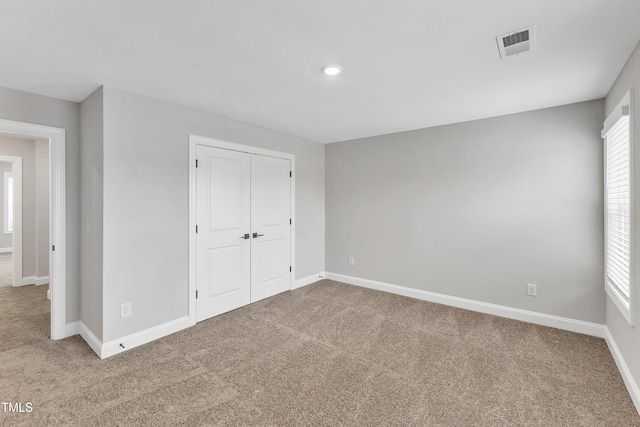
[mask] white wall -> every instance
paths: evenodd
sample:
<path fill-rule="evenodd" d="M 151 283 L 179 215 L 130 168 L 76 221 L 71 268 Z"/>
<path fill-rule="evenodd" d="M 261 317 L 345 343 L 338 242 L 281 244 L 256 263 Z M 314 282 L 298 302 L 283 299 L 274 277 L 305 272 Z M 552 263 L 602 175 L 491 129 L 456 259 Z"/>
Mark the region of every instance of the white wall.
<path fill-rule="evenodd" d="M 603 259 L 602 145 L 599 134 L 603 115 L 603 100 L 577 104 L 482 120 L 326 145 L 326 269 L 331 272 L 500 305 L 597 323 L 604 323 Z M 527 282 L 538 284 L 538 297 L 528 297 L 525 292 Z M 347 261 L 350 256 L 355 258 L 355 266 L 349 266 Z"/>
<path fill-rule="evenodd" d="M 81 255 L 80 259 L 81 271 L 81 320 L 98 339 L 102 340 L 103 334 L 103 183 L 103 137 L 104 133 L 103 122 L 103 89 L 99 88 L 82 102 L 80 106 L 81 128 L 81 212 Z"/>
<path fill-rule="evenodd" d="M 640 96 L 640 43 L 635 49 L 606 97 L 605 112 L 609 114 L 629 89 L 634 89 L 634 115 L 632 119 L 632 126 L 634 134 L 633 142 L 635 151 L 634 164 L 635 177 L 634 186 L 634 207 L 635 211 L 634 232 L 635 245 L 634 263 L 636 272 L 635 289 L 635 311 L 636 327 L 631 327 L 608 296 L 606 300 L 606 324 L 628 367 L 636 385 L 640 385 L 640 264 L 640 214 Z"/>
<path fill-rule="evenodd" d="M 66 203 L 67 261 L 66 318 L 67 322 L 79 321 L 80 315 L 79 262 L 80 258 L 79 229 L 79 189 L 80 185 L 79 174 L 80 134 L 79 129 L 79 104 L 75 103 L 0 87 L 0 119 L 19 121 L 66 129 Z"/>
<path fill-rule="evenodd" d="M 0 248 L 12 248 L 13 244 L 13 233 L 4 233 L 4 187 L 5 189 L 4 180 L 4 172 L 11 172 L 13 168 L 12 163 L 8 162 L 0 162 Z"/>
<path fill-rule="evenodd" d="M 197 135 L 289 153 L 296 155 L 296 270 L 298 278 L 324 271 L 324 146 L 318 143 L 112 88 L 106 86 L 103 90 L 104 102 L 104 241 L 103 252 L 104 330 L 103 341 L 113 340 L 186 316 L 188 312 L 188 147 L 189 134 Z M 120 303 L 132 302 L 132 316 L 120 320 Z"/>

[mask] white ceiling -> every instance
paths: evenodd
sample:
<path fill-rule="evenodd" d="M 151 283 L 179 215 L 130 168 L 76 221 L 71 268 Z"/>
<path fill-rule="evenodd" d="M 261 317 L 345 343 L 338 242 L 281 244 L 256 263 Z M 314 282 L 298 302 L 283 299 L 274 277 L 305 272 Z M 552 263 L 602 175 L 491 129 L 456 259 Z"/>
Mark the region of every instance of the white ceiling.
<path fill-rule="evenodd" d="M 0 0 L 0 86 L 8 87 L 79 102 L 102 84 L 108 85 L 321 142 L 331 142 L 465 121 L 604 97 L 640 37 L 640 0 L 275 0 L 101 0 Z M 533 24 L 537 30 L 537 50 L 503 60 L 499 57 L 495 36 Z M 327 77 L 319 70 L 327 63 L 338 63 L 345 69 L 339 77 Z"/>

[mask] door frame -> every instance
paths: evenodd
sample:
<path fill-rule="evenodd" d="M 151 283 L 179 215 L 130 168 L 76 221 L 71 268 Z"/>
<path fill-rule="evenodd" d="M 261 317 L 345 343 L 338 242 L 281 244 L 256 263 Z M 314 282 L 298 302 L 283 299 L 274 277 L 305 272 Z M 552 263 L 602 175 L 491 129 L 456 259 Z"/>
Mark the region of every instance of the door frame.
<path fill-rule="evenodd" d="M 66 143 L 66 133 L 65 129 L 23 122 L 0 119 L 0 132 L 11 134 L 22 137 L 38 139 L 45 139 L 49 141 L 49 160 L 50 168 L 49 191 L 50 195 L 49 199 L 50 243 L 56 249 L 49 251 L 50 282 L 49 286 L 51 298 L 51 339 L 56 340 L 66 338 L 66 283 L 66 192 L 65 181 L 66 167 L 65 163 Z"/>
<path fill-rule="evenodd" d="M 197 253 L 196 238 L 196 158 L 196 150 L 198 145 L 271 157 L 289 160 L 292 173 L 290 195 L 291 202 L 290 206 L 292 223 L 291 225 L 290 252 L 292 271 L 290 278 L 290 288 L 295 277 L 296 266 L 295 261 L 295 228 L 296 224 L 295 215 L 295 155 L 287 153 L 264 149 L 246 145 L 228 142 L 211 138 L 194 135 L 189 135 L 189 228 L 188 232 L 189 240 L 189 246 L 188 257 L 189 261 L 188 310 L 189 322 L 190 326 L 196 325 L 196 291 L 197 287 L 196 264 Z"/>
<path fill-rule="evenodd" d="M 12 166 L 14 193 L 14 205 L 13 209 L 14 219 L 14 225 L 12 235 L 12 262 L 13 266 L 12 277 L 12 287 L 23 286 L 22 261 L 22 229 L 23 199 L 22 195 L 23 191 L 22 164 L 22 157 L 0 155 L 0 161 L 11 162 Z"/>

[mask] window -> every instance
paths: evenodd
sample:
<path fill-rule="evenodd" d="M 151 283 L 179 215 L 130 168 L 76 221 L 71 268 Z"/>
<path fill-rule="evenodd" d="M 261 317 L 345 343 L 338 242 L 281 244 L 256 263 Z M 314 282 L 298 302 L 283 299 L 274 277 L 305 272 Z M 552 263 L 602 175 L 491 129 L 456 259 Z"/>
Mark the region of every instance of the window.
<path fill-rule="evenodd" d="M 4 233 L 9 234 L 13 233 L 14 221 L 14 193 L 13 176 L 12 172 L 4 171 Z"/>
<path fill-rule="evenodd" d="M 628 92 L 610 115 L 605 122 L 602 134 L 605 141 L 605 288 L 608 295 L 620 310 L 630 324 L 634 324 L 633 311 L 634 274 L 632 258 L 633 254 L 633 225 L 632 221 L 633 215 L 632 179 L 633 175 L 633 147 L 631 143 L 631 125 L 630 121 L 631 93 Z"/>

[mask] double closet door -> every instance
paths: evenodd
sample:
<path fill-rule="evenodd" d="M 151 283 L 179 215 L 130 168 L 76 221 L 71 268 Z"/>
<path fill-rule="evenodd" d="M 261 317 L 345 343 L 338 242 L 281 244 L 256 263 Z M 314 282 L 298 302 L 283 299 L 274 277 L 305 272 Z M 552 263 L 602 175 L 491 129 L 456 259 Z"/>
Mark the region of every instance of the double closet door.
<path fill-rule="evenodd" d="M 289 160 L 197 145 L 196 191 L 197 229 L 196 239 L 197 245 L 196 271 L 197 293 L 196 306 L 198 322 L 290 289 L 291 285 L 291 227 L 290 222 L 291 184 Z"/>

